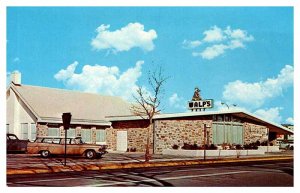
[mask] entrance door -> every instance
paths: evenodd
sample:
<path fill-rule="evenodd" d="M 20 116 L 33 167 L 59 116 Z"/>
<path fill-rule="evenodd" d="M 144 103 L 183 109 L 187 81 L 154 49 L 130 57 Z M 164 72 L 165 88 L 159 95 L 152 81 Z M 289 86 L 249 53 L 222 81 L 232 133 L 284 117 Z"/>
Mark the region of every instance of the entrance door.
<path fill-rule="evenodd" d="M 127 131 L 117 131 L 117 151 L 123 151 L 123 152 L 127 151 Z"/>

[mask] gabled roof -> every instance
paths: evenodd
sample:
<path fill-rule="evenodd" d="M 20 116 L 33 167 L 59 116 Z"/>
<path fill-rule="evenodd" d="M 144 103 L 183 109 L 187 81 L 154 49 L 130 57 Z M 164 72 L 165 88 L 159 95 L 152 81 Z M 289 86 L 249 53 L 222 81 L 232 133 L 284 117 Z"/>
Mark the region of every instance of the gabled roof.
<path fill-rule="evenodd" d="M 119 116 L 131 114 L 130 109 L 130 103 L 126 102 L 122 98 L 114 96 L 105 96 L 96 94 L 74 91 L 59 89 L 49 88 L 36 86 L 22 85 L 16 85 L 12 83 L 10 87 L 21 99 L 38 119 L 38 122 L 54 122 L 61 123 L 62 119 L 61 117 L 63 112 L 69 112 L 72 114 L 72 118 L 71 123 L 99 125 L 109 126 L 111 123 L 106 120 L 105 116 L 111 116 L 109 115 Z"/>
<path fill-rule="evenodd" d="M 224 110 L 220 111 L 204 111 L 196 112 L 176 113 L 162 114 L 158 114 L 153 117 L 154 120 L 165 119 L 170 119 L 186 117 L 204 116 L 211 115 L 228 114 L 232 114 L 238 117 L 242 118 L 246 118 L 267 126 L 270 130 L 271 131 L 284 134 L 293 134 L 293 131 L 283 126 L 273 122 L 266 120 L 251 113 L 245 111 L 239 110 Z M 146 119 L 146 117 L 134 116 L 128 115 L 130 116 L 108 116 L 107 119 L 112 122 L 116 121 L 137 120 Z"/>

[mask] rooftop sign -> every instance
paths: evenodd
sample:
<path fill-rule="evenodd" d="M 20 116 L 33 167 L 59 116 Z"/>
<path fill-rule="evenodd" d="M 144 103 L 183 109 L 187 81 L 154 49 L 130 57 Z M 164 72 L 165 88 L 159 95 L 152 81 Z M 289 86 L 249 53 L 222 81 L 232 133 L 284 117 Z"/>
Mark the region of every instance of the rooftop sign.
<path fill-rule="evenodd" d="M 213 107 L 213 99 L 207 99 L 205 100 L 193 101 L 189 101 L 188 104 L 188 108 L 192 110 L 196 109 L 200 109 L 211 108 Z"/>
<path fill-rule="evenodd" d="M 197 87 L 196 86 L 194 93 L 194 94 L 191 101 L 188 102 L 188 108 L 193 111 L 195 110 L 196 111 L 200 110 L 201 111 L 202 109 L 204 112 L 206 108 L 212 108 L 213 106 L 213 99 L 202 99 L 200 95 L 200 89 Z"/>

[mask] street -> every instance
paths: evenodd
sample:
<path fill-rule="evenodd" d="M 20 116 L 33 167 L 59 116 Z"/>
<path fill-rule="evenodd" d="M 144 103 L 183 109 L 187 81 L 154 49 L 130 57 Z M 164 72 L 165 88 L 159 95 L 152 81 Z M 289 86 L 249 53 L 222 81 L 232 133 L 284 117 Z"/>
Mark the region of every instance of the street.
<path fill-rule="evenodd" d="M 240 163 L 228 164 L 200 165 L 173 167 L 145 168 L 133 169 L 90 171 L 72 172 L 52 173 L 46 174 L 14 175 L 7 175 L 7 186 L 12 187 L 32 186 L 51 187 L 77 186 L 98 187 L 134 186 L 151 187 L 169 186 L 182 187 L 244 187 L 248 186 L 253 187 L 291 187 L 294 185 L 293 180 L 293 161 L 269 161 L 271 162 Z"/>

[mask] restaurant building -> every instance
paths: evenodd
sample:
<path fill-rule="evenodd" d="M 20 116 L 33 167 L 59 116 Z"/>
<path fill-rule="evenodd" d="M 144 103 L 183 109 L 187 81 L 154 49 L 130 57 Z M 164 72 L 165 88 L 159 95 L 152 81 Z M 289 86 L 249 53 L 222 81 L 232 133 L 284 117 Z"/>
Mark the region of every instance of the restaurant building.
<path fill-rule="evenodd" d="M 96 144 L 107 144 L 110 151 L 121 151 L 119 152 L 132 151 L 141 152 L 145 151 L 145 146 L 147 138 L 147 132 L 149 125 L 149 120 L 143 118 L 138 116 L 133 116 L 130 110 L 131 104 L 119 97 L 94 94 L 67 90 L 25 85 L 21 84 L 21 74 L 17 73 L 12 73 L 12 81 L 6 92 L 7 118 L 6 129 L 7 133 L 15 133 L 19 138 L 33 140 L 37 137 L 45 136 L 56 137 L 64 137 L 64 131 L 62 123 L 62 113 L 68 112 L 72 113 L 71 126 L 68 132 L 68 137 L 74 137 L 81 136 L 85 142 Z M 185 113 L 161 114 L 155 115 L 153 119 L 153 128 L 150 128 L 150 142 L 151 152 L 159 154 L 164 149 L 170 149 L 174 145 L 183 146 L 184 143 L 201 145 L 220 144 L 247 144 L 259 141 L 262 142 L 267 141 L 271 142 L 275 140 L 277 135 L 293 134 L 293 131 L 283 126 L 269 121 L 248 112 L 242 111 L 227 110 L 225 111 L 196 111 Z"/>

